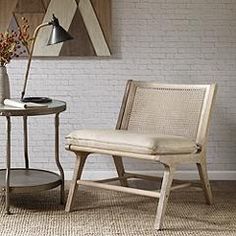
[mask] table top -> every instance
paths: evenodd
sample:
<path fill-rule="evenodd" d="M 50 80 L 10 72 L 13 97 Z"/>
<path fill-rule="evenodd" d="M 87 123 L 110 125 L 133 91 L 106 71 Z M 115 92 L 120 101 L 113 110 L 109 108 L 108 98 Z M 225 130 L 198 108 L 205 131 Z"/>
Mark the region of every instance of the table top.
<path fill-rule="evenodd" d="M 63 101 L 56 100 L 52 100 L 53 101 L 46 104 L 49 106 L 45 107 L 35 108 L 19 108 L 11 106 L 7 106 L 2 104 L 0 104 L 0 116 L 31 116 L 46 115 L 59 113 L 65 110 L 66 110 L 66 103 Z"/>

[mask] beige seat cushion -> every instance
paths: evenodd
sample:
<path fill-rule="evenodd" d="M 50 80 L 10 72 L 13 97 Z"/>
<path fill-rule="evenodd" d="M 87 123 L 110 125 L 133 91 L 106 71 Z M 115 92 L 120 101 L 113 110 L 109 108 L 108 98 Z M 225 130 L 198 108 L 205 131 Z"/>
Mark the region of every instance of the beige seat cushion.
<path fill-rule="evenodd" d="M 158 154 L 184 154 L 193 153 L 197 152 L 198 148 L 196 143 L 186 138 L 181 136 L 177 136 L 161 135 L 159 136 L 151 134 L 144 134 L 136 133 L 125 130 L 93 129 L 89 130 L 79 130 L 71 132 L 66 138 L 69 145 L 73 145 L 81 147 L 86 147 L 102 149 L 119 151 L 153 155 Z"/>

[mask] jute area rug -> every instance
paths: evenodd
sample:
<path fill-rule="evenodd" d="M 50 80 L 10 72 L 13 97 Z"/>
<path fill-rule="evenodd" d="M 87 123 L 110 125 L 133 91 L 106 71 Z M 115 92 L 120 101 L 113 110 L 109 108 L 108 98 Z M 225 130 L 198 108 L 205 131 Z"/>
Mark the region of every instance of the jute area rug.
<path fill-rule="evenodd" d="M 236 236 L 236 182 L 217 182 L 213 184 L 213 190 L 215 203 L 211 207 L 205 204 L 203 193 L 199 191 L 195 192 L 194 191 L 184 190 L 172 192 L 169 202 L 164 225 L 165 230 L 159 231 L 154 230 L 153 227 L 157 205 L 157 200 L 150 198 L 121 193 L 81 187 L 77 198 L 76 207 L 76 211 L 70 213 L 66 213 L 63 206 L 59 204 L 59 190 L 55 189 L 50 191 L 29 195 L 13 195 L 11 198 L 13 215 L 5 215 L 4 206 L 4 199 L 1 195 L 0 216 L 0 236 L 77 236 L 81 235 L 90 236 L 108 236 L 115 235 L 134 236 L 160 235 L 183 236 L 187 235 Z M 140 185 L 139 182 L 132 185 Z"/>

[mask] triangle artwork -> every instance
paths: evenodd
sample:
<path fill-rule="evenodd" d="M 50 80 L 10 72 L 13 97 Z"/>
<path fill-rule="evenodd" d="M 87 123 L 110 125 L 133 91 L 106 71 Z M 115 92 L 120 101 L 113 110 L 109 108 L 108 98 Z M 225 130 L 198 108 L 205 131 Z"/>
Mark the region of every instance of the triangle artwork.
<path fill-rule="evenodd" d="M 0 0 L 0 32 L 4 32 L 7 30 L 14 30 L 19 26 L 22 17 L 28 19 L 30 27 L 30 35 L 33 35 L 34 30 L 40 23 L 50 21 L 52 14 L 55 14 L 59 20 L 61 25 L 73 36 L 73 40 L 50 46 L 46 46 L 46 43 L 50 34 L 50 27 L 45 27 L 40 31 L 36 41 L 34 52 L 34 56 L 44 57 L 65 56 L 111 56 L 111 0 L 9 0 Z M 27 56 L 30 48 L 25 48 L 26 53 L 22 56 Z"/>

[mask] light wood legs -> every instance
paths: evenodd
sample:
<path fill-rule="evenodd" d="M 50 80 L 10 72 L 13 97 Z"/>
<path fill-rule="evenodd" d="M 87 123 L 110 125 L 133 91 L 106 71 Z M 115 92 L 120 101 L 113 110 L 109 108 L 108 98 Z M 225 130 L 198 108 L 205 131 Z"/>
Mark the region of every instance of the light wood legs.
<path fill-rule="evenodd" d="M 204 159 L 204 160 L 199 163 L 197 163 L 197 165 L 200 177 L 202 184 L 203 189 L 206 201 L 206 203 L 210 205 L 211 203 L 212 205 L 213 201 L 212 193 L 208 177 L 207 168 L 205 158 Z"/>
<path fill-rule="evenodd" d="M 128 187 L 128 184 L 127 179 L 123 178 L 125 173 L 124 167 L 122 159 L 122 157 L 117 156 L 113 156 L 113 158 L 116 168 L 118 175 L 119 178 L 120 176 L 120 180 L 121 186 Z"/>
<path fill-rule="evenodd" d="M 131 189 L 127 188 L 127 178 L 135 177 L 142 178 L 147 178 L 152 180 L 160 178 L 150 176 L 146 176 L 138 174 L 125 173 L 122 158 L 118 156 L 113 156 L 114 161 L 118 174 L 118 178 L 115 178 L 98 181 L 81 181 L 80 179 L 82 172 L 88 153 L 80 153 L 76 152 L 77 158 L 75 167 L 74 172 L 74 176 L 71 184 L 65 211 L 70 212 L 72 209 L 78 187 L 78 184 L 82 185 L 110 190 L 125 192 L 146 196 L 157 198 L 159 198 L 154 228 L 158 230 L 162 229 L 169 196 L 171 190 L 183 188 L 191 186 L 191 183 L 187 183 L 178 185 L 171 188 L 173 180 L 175 170 L 178 163 L 174 162 L 170 162 L 162 163 L 165 167 L 164 174 L 162 181 L 160 192 L 153 192 L 136 189 Z M 205 194 L 206 200 L 208 204 L 212 204 L 212 195 L 208 178 L 205 157 L 200 157 L 195 163 L 197 165 Z M 113 181 L 119 179 L 122 186 L 115 186 L 108 184 L 103 184 L 106 182 Z M 192 163 L 192 160 L 189 161 Z"/>
<path fill-rule="evenodd" d="M 78 189 L 77 179 L 78 181 L 81 177 L 83 169 L 86 159 L 88 155 L 88 153 L 77 153 L 77 157 L 75 165 L 74 173 L 72 181 L 70 188 L 68 197 L 66 205 L 65 211 L 69 212 L 73 210 L 72 209 L 74 202 L 76 193 Z"/>
<path fill-rule="evenodd" d="M 158 230 L 160 230 L 162 227 L 164 217 L 166 209 L 169 196 L 173 179 L 174 171 L 175 171 L 175 167 L 165 166 L 164 174 L 161 186 L 160 198 L 158 204 L 157 213 L 154 228 Z"/>

